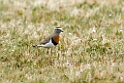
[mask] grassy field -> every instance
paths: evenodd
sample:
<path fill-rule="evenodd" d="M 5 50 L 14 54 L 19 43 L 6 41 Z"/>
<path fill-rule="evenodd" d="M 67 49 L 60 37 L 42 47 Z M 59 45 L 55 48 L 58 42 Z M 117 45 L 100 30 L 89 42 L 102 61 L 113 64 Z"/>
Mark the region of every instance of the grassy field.
<path fill-rule="evenodd" d="M 124 0 L 59 0 L 61 1 L 55 0 L 0 0 L 0 83 L 124 83 Z M 33 48 L 32 46 L 37 43 L 38 43 L 47 36 L 52 33 L 55 27 L 58 26 L 62 27 L 64 31 L 61 35 L 61 39 L 60 43 L 56 47 L 51 49 L 39 48 Z"/>

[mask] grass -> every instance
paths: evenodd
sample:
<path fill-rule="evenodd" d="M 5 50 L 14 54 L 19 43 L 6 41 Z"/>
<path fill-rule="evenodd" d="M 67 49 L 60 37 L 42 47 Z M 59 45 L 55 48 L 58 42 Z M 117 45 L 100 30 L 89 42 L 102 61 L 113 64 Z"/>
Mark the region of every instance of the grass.
<path fill-rule="evenodd" d="M 117 1 L 109 0 L 105 0 L 101 1 L 95 0 L 75 0 L 71 1 L 71 0 L 66 1 L 66 0 L 61 1 L 51 0 L 42 1 L 38 0 L 17 0 L 19 1 L 13 0 L 0 0 L 0 83 L 123 83 L 124 81 L 124 43 L 124 13 L 123 0 L 115 0 Z M 56 47 L 51 49 L 39 48 L 34 48 L 31 46 L 39 42 L 47 36 L 52 33 L 56 26 L 61 26 L 65 32 L 61 34 L 61 39 L 60 43 Z"/>

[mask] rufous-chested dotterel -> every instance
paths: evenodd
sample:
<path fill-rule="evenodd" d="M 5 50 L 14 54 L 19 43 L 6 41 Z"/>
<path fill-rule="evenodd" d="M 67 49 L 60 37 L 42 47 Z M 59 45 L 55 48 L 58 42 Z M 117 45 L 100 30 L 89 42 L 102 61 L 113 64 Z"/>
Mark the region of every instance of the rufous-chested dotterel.
<path fill-rule="evenodd" d="M 41 47 L 50 48 L 55 46 L 59 43 L 60 37 L 60 33 L 64 31 L 59 27 L 56 27 L 54 30 L 53 34 L 52 34 L 46 38 L 38 44 L 37 44 L 32 47 Z"/>

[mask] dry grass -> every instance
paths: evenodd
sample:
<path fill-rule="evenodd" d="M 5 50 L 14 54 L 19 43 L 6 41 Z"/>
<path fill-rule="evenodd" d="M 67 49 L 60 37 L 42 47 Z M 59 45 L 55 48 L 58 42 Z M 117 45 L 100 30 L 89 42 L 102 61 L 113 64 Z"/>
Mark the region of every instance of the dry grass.
<path fill-rule="evenodd" d="M 45 0 L 47 1 L 41 0 L 0 0 L 0 83 L 123 83 L 124 81 L 124 27 L 124 0 L 101 0 L 103 1 L 97 0 L 59 0 L 61 1 L 55 0 Z M 38 42 L 51 33 L 56 26 L 60 26 L 64 29 L 64 33 L 60 35 L 62 36 L 60 44 L 56 47 L 51 50 L 53 51 L 43 48 L 34 48 L 31 46 Z"/>

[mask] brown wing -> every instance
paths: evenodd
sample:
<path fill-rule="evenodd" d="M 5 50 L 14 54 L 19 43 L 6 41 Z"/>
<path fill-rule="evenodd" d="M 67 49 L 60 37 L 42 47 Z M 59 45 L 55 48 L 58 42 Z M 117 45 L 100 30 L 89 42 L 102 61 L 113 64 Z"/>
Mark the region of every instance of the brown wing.
<path fill-rule="evenodd" d="M 42 41 L 38 44 L 37 44 L 32 47 L 36 47 L 38 45 L 45 44 L 49 42 L 50 38 L 53 38 L 51 37 L 55 36 L 55 34 L 53 34 L 49 36 Z"/>
<path fill-rule="evenodd" d="M 48 37 L 46 38 L 42 41 L 38 44 L 44 44 L 48 43 L 51 37 Z"/>
<path fill-rule="evenodd" d="M 46 38 L 38 44 L 37 44 L 32 47 L 36 47 L 36 46 L 48 43 L 51 37 L 52 36 L 50 36 Z"/>
<path fill-rule="evenodd" d="M 40 44 L 45 44 L 49 42 L 50 38 L 51 38 L 55 35 L 53 34 L 49 36 L 39 43 Z"/>

